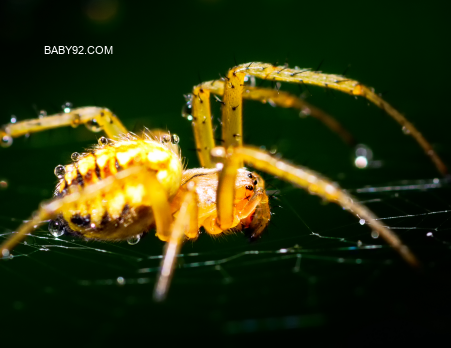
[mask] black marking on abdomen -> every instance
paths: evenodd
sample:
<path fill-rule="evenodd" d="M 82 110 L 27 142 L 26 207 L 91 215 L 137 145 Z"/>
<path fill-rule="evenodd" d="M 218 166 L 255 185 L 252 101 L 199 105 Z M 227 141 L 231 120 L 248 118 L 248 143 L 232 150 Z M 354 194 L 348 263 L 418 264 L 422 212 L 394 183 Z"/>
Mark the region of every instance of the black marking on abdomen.
<path fill-rule="evenodd" d="M 87 217 L 82 217 L 80 214 L 76 214 L 71 217 L 71 222 L 76 225 L 80 227 L 90 227 L 91 223 L 91 219 L 90 215 L 85 216 Z"/>
<path fill-rule="evenodd" d="M 78 167 L 77 169 L 77 173 L 76 184 L 82 186 L 80 187 L 84 187 L 84 182 L 83 177 L 79 171 Z"/>
<path fill-rule="evenodd" d="M 118 221 L 119 223 L 123 223 L 128 217 L 130 212 L 130 206 L 127 204 L 125 204 L 123 208 L 120 217 L 119 215 Z"/>

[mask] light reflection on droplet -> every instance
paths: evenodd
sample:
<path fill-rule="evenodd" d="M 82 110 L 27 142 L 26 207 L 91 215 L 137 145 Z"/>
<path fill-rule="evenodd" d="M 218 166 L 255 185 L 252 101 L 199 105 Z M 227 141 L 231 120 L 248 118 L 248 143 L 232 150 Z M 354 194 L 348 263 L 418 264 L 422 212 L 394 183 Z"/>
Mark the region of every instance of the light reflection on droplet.
<path fill-rule="evenodd" d="M 140 235 L 136 235 L 136 236 L 131 237 L 127 239 L 127 243 L 131 245 L 135 245 L 140 241 L 141 237 Z"/>
<path fill-rule="evenodd" d="M 358 156 L 355 160 L 355 166 L 360 169 L 366 168 L 368 165 L 368 161 L 366 157 L 362 156 Z"/>
<path fill-rule="evenodd" d="M 119 276 L 116 280 L 118 285 L 122 285 L 121 286 L 125 284 L 125 279 L 123 277 Z"/>
<path fill-rule="evenodd" d="M 365 219 L 360 219 L 359 221 L 360 225 L 365 225 L 366 221 Z"/>
<path fill-rule="evenodd" d="M 371 232 L 371 236 L 374 240 L 375 239 L 379 238 L 379 233 L 377 231 L 373 231 Z"/>
<path fill-rule="evenodd" d="M 428 237 L 433 237 L 433 233 L 431 232 L 429 232 L 425 235 Z"/>

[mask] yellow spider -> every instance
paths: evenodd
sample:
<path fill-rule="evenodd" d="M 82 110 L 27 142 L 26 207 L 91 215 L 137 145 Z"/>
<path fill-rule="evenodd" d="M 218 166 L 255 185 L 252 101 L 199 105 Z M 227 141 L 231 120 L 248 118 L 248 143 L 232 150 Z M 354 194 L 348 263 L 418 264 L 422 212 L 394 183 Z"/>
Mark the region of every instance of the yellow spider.
<path fill-rule="evenodd" d="M 65 166 L 60 165 L 55 168 L 55 174 L 60 180 L 57 186 L 54 199 L 41 205 L 37 212 L 0 246 L 2 258 L 8 257 L 13 247 L 42 222 L 51 219 L 55 220 L 48 227 L 54 235 L 71 233 L 93 240 L 136 240 L 143 233 L 156 227 L 156 236 L 166 243 L 161 269 L 156 285 L 154 296 L 157 301 L 166 297 L 177 255 L 184 239 L 196 239 L 202 226 L 208 234 L 214 235 L 230 231 L 245 231 L 251 240 L 259 238 L 270 218 L 270 211 L 263 178 L 243 168 L 244 163 L 288 181 L 329 201 L 335 202 L 366 221 L 371 221 L 371 228 L 380 235 L 412 266 L 419 267 L 417 259 L 395 234 L 381 224 L 370 211 L 330 181 L 305 167 L 295 166 L 253 147 L 242 145 L 242 98 L 267 102 L 283 107 L 306 108 L 349 142 L 353 140 L 336 121 L 293 95 L 275 90 L 255 87 L 244 83 L 249 77 L 322 86 L 357 96 L 363 96 L 384 110 L 417 140 L 442 174 L 446 174 L 446 167 L 423 136 L 397 111 L 367 87 L 354 80 L 310 70 L 252 62 L 235 67 L 221 80 L 211 81 L 195 86 L 186 106 L 185 113 L 192 121 L 198 155 L 202 168 L 184 170 L 178 146 L 178 136 L 160 131 L 148 131 L 141 137 L 131 134 L 110 110 L 98 107 L 68 108 L 63 113 L 5 125 L 0 130 L 1 143 L 5 147 L 11 145 L 13 137 L 63 126 L 84 124 L 93 131 L 104 131 L 108 138 L 101 137 L 98 144 L 86 153 L 72 155 L 73 163 Z M 211 93 L 222 97 L 222 127 L 222 146 L 216 148 L 211 121 L 210 98 Z"/>

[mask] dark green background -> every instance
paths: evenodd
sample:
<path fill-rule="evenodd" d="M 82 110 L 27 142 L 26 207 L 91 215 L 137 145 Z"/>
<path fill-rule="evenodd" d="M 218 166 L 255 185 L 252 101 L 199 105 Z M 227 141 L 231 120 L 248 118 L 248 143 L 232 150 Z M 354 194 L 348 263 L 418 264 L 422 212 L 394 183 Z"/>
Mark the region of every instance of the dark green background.
<path fill-rule="evenodd" d="M 271 228 L 260 242 L 250 246 L 241 234 L 217 240 L 202 235 L 196 243 L 185 246 L 184 252 L 201 252 L 200 261 L 221 259 L 248 250 L 275 250 L 297 244 L 307 250 L 301 263 L 301 273 L 292 273 L 296 260 L 261 256 L 245 257 L 222 265 L 234 280 L 226 285 L 220 273 L 209 267 L 177 270 L 168 301 L 158 305 L 151 302 L 152 285 L 80 285 L 80 281 L 138 277 L 136 269 L 159 265 L 148 260 L 138 264 L 125 256 L 142 257 L 161 253 L 162 243 L 151 237 L 144 238 L 137 246 L 96 244 L 100 248 L 119 253 L 115 256 L 81 250 L 54 249 L 0 263 L 0 306 L 2 342 L 20 345 L 27 343 L 82 344 L 89 347 L 116 343 L 133 344 L 136 340 L 150 344 L 163 339 L 222 346 L 264 343 L 275 337 L 299 346 L 310 341 L 331 346 L 354 346 L 437 340 L 450 331 L 448 216 L 406 218 L 391 224 L 417 229 L 396 230 L 427 265 L 423 277 L 413 272 L 390 250 L 366 251 L 336 250 L 353 244 L 311 236 L 302 219 L 315 233 L 372 243 L 368 227 L 361 227 L 351 215 L 274 179 L 271 184 L 280 191 Z M 1 3 L 2 101 L 0 105 L 0 124 L 7 123 L 13 113 L 20 119 L 37 117 L 36 109 L 59 113 L 61 104 L 69 100 L 76 106 L 96 105 L 110 107 L 131 130 L 138 131 L 144 126 L 166 128 L 180 135 L 182 151 L 191 168 L 197 165 L 189 122 L 179 117 L 184 97 L 199 80 L 215 79 L 237 63 L 259 61 L 314 68 L 322 61 L 321 71 L 340 74 L 350 65 L 347 75 L 377 89 L 418 127 L 447 162 L 451 164 L 449 107 L 449 12 L 444 1 L 375 1 L 242 1 L 118 2 L 117 13 L 105 23 L 90 19 L 85 8 L 95 2 L 7 1 Z M 380 169 L 357 170 L 353 165 L 353 151 L 313 119 L 299 119 L 296 111 L 245 103 L 245 142 L 277 149 L 284 158 L 313 168 L 349 189 L 439 177 L 434 167 L 411 138 L 404 135 L 398 125 L 377 108 L 360 99 L 311 87 L 309 101 L 336 116 L 359 140 L 372 148 L 376 159 L 384 162 Z M 70 154 L 94 143 L 98 136 L 81 127 L 51 131 L 16 140 L 10 149 L 0 149 L 0 179 L 7 179 L 9 188 L 0 192 L 2 233 L 9 233 L 45 199 L 50 198 L 55 182 L 53 167 L 69 162 Z M 450 209 L 449 189 L 445 186 L 435 190 L 357 196 L 362 200 L 381 198 L 381 202 L 368 205 L 380 217 L 407 215 Z M 44 45 L 113 46 L 114 55 L 44 55 Z M 364 259 L 360 265 L 337 263 L 336 258 Z M 425 227 L 437 230 L 436 239 L 426 238 Z M 30 247 L 18 246 L 16 253 L 30 253 Z M 282 89 L 300 92 L 296 87 L 282 85 Z"/>

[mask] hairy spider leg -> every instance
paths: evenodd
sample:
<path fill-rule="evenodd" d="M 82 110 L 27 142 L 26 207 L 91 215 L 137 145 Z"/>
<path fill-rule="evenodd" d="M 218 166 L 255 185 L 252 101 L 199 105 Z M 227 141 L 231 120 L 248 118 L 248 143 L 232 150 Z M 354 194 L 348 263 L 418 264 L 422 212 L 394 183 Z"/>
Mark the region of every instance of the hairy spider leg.
<path fill-rule="evenodd" d="M 142 166 L 133 166 L 117 173 L 116 175 L 108 177 L 93 184 L 87 186 L 82 190 L 71 193 L 61 198 L 56 198 L 48 202 L 41 205 L 39 209 L 28 222 L 22 224 L 16 232 L 0 246 L 0 256 L 7 257 L 14 246 L 20 242 L 27 234 L 31 232 L 45 220 L 54 219 L 63 211 L 72 209 L 76 209 L 77 205 L 81 202 L 93 199 L 103 192 L 106 192 L 113 187 L 121 184 L 132 178 L 136 182 L 141 182 L 146 193 L 143 197 L 144 198 L 143 205 L 147 205 L 152 208 L 156 226 L 156 234 L 162 240 L 167 240 L 171 237 L 170 228 L 172 221 L 171 211 L 166 192 L 156 177 L 155 173 Z"/>
<path fill-rule="evenodd" d="M 193 119 L 192 124 L 195 140 L 197 152 L 201 167 L 208 168 L 214 168 L 215 164 L 211 161 L 210 152 L 216 146 L 215 143 L 211 118 L 210 91 L 201 87 L 195 87 L 193 91 L 192 108 L 192 113 Z"/>
<path fill-rule="evenodd" d="M 291 165 L 284 161 L 272 157 L 268 154 L 258 149 L 245 146 L 247 147 L 229 147 L 227 150 L 222 147 L 218 147 L 212 150 L 212 156 L 218 160 L 223 162 L 223 168 L 219 179 L 217 195 L 217 203 L 218 207 L 217 211 L 220 224 L 224 221 L 227 223 L 230 219 L 230 208 L 233 203 L 233 186 L 237 171 L 240 167 L 242 162 L 246 163 L 257 169 L 278 177 L 307 190 L 309 193 L 317 195 L 329 201 L 334 202 L 369 222 L 372 229 L 384 238 L 389 245 L 393 248 L 412 266 L 416 268 L 421 268 L 421 264 L 405 244 L 393 233 L 379 222 L 374 214 L 364 206 L 358 203 L 349 195 L 329 180 L 325 178 L 305 167 Z"/>
<path fill-rule="evenodd" d="M 112 113 L 109 109 L 97 107 L 84 107 L 72 109 L 66 113 L 60 113 L 43 117 L 42 118 L 26 120 L 15 123 L 9 123 L 0 128 L 0 144 L 4 147 L 9 147 L 12 143 L 12 139 L 26 134 L 33 133 L 66 126 L 76 127 L 82 123 L 90 130 L 94 132 L 104 131 L 107 136 L 111 138 L 119 135 L 129 133 L 117 116 Z"/>
<path fill-rule="evenodd" d="M 174 271 L 177 256 L 183 243 L 185 235 L 191 239 L 197 238 L 199 232 L 198 219 L 198 199 L 194 183 L 190 182 L 188 185 L 188 190 L 185 194 L 179 211 L 175 215 L 175 220 L 172 226 L 170 236 L 166 243 L 160 271 L 154 291 L 154 300 L 160 302 L 166 298 L 167 294 Z"/>
<path fill-rule="evenodd" d="M 433 162 L 440 173 L 445 176 L 448 172 L 447 167 L 433 149 L 431 145 L 407 118 L 399 112 L 388 103 L 375 93 L 373 89 L 366 86 L 355 80 L 349 79 L 339 75 L 325 74 L 307 69 L 291 69 L 285 66 L 275 66 L 264 63 L 253 62 L 251 63 L 243 64 L 229 70 L 226 80 L 224 95 L 226 106 L 226 110 L 223 114 L 223 122 L 226 121 L 230 123 L 230 133 L 226 140 L 225 146 L 241 146 L 241 137 L 232 139 L 229 137 L 240 132 L 241 121 L 228 120 L 230 116 L 241 117 L 240 94 L 245 75 L 251 75 L 266 80 L 287 82 L 314 85 L 337 90 L 355 96 L 362 96 L 383 110 L 400 124 L 406 131 L 406 133 L 411 135 L 423 149 L 426 154 Z"/>
<path fill-rule="evenodd" d="M 208 168 L 215 167 L 210 158 L 210 152 L 214 145 L 214 138 L 211 121 L 210 100 L 210 92 L 221 97 L 224 93 L 224 88 L 225 82 L 220 80 L 214 80 L 205 82 L 193 88 L 192 111 L 193 120 L 192 125 L 195 137 L 199 160 L 202 166 Z M 267 88 L 254 87 L 246 85 L 242 92 L 242 98 L 261 102 L 265 102 L 269 101 L 278 107 L 289 108 L 293 108 L 303 112 L 307 111 L 306 115 L 310 116 L 319 120 L 335 133 L 342 138 L 342 140 L 350 146 L 355 146 L 357 142 L 350 132 L 346 129 L 334 118 L 319 108 L 290 93 Z M 225 102 L 218 100 L 223 104 Z"/>

